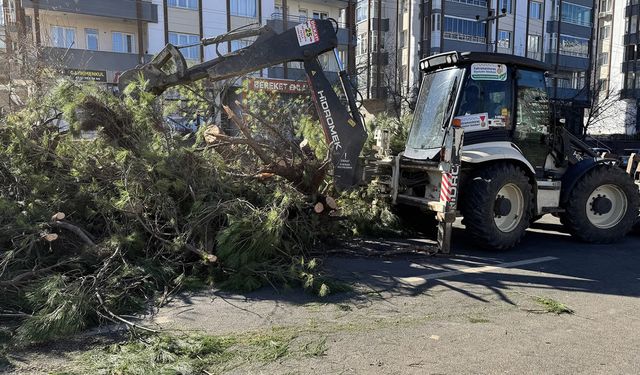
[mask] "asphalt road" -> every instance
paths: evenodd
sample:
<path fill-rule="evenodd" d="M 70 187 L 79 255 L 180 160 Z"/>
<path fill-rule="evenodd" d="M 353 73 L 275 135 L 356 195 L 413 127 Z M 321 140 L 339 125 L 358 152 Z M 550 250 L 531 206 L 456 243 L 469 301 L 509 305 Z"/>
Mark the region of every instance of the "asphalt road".
<path fill-rule="evenodd" d="M 553 218 L 546 218 L 532 227 L 518 249 L 500 253 L 476 250 L 458 225 L 453 235 L 455 256 L 437 257 L 414 253 L 423 244 L 423 240 L 373 241 L 360 243 L 356 250 L 368 249 L 369 257 L 335 255 L 326 260 L 325 267 L 337 278 L 355 287 L 353 291 L 320 299 L 296 290 L 277 290 L 267 288 L 245 295 L 235 295 L 213 290 L 195 295 L 181 295 L 145 323 L 164 329 L 223 335 L 253 332 L 257 334 L 283 328 L 297 332 L 300 342 L 323 342 L 325 348 L 319 356 L 289 355 L 269 363 L 246 363 L 236 367 L 212 370 L 240 374 L 627 374 L 640 374 L 640 232 L 614 245 L 589 245 L 574 241 Z M 38 361 L 29 365 L 31 374 L 44 369 L 38 363 L 54 368 L 65 363 L 59 352 L 40 353 Z M 551 314 L 538 301 L 539 297 L 564 304 L 573 310 L 573 314 Z M 392 249 L 396 255 L 381 255 Z"/>
<path fill-rule="evenodd" d="M 545 374 L 549 373 L 640 374 L 640 235 L 633 235 L 614 245 L 589 245 L 574 241 L 554 218 L 544 218 L 532 228 L 517 249 L 499 253 L 476 250 L 459 227 L 454 234 L 454 257 L 444 257 L 410 254 L 375 257 L 333 256 L 324 264 L 338 278 L 356 286 L 356 291 L 319 300 L 298 292 L 276 291 L 268 289 L 242 296 L 213 292 L 177 301 L 154 317 L 154 323 L 166 328 L 202 330 L 218 334 L 260 330 L 270 327 L 299 327 L 302 335 L 326 338 L 327 352 L 320 358 L 286 358 L 270 364 L 236 368 L 234 373 L 397 374 L 467 374 L 490 373 Z M 568 305 L 575 313 L 558 315 L 546 311 L 537 298 L 549 299 Z M 421 241 L 401 240 L 383 244 L 369 243 L 374 251 L 403 247 L 410 250 L 420 245 Z"/>

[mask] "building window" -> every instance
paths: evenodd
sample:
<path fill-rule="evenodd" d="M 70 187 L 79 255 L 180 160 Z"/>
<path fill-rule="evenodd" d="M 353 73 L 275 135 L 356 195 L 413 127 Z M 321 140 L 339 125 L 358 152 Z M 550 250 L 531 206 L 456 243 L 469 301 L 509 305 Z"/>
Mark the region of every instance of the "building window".
<path fill-rule="evenodd" d="M 359 2 L 356 9 L 356 22 L 360 22 L 366 20 L 368 16 L 368 5 L 365 1 L 365 3 Z"/>
<path fill-rule="evenodd" d="M 85 28 L 86 38 L 86 49 L 88 50 L 92 50 L 96 51 L 99 50 L 99 37 L 98 30 L 96 29 L 91 29 L 87 28 L 86 30 Z"/>
<path fill-rule="evenodd" d="M 503 48 L 510 48 L 511 32 L 509 31 L 503 30 L 499 30 L 498 35 L 498 47 Z"/>
<path fill-rule="evenodd" d="M 135 39 L 133 34 L 130 34 L 118 32 L 113 32 L 112 34 L 113 52 L 130 53 L 135 53 Z"/>
<path fill-rule="evenodd" d="M 606 93 L 606 92 L 608 89 L 608 80 L 606 79 L 598 79 L 597 84 L 596 91 L 597 91 L 601 93 Z"/>
<path fill-rule="evenodd" d="M 610 32 L 611 28 L 609 25 L 605 25 L 600 28 L 600 38 L 601 40 L 608 39 L 610 35 Z"/>
<path fill-rule="evenodd" d="M 198 35 L 188 34 L 183 34 L 172 32 L 168 32 L 169 42 L 170 43 L 178 47 L 197 44 L 201 43 Z M 200 51 L 199 44 L 191 47 L 185 48 L 181 48 L 181 51 L 185 59 L 192 60 L 200 60 Z"/>
<path fill-rule="evenodd" d="M 635 60 L 635 45 L 629 45 L 625 47 L 623 59 L 625 61 L 630 61 Z"/>
<path fill-rule="evenodd" d="M 180 8 L 190 9 L 197 10 L 198 8 L 198 1 L 196 0 L 168 0 L 168 3 L 167 3 L 169 7 Z"/>
<path fill-rule="evenodd" d="M 406 65 L 402 65 L 400 68 L 399 76 L 401 77 L 401 80 L 406 82 L 408 79 L 408 68 Z"/>
<path fill-rule="evenodd" d="M 591 8 L 575 4 L 568 2 L 562 2 L 562 22 L 565 22 L 582 26 L 591 27 Z M 558 18 L 556 13 L 556 20 Z"/>
<path fill-rule="evenodd" d="M 58 26 L 51 26 L 52 45 L 55 47 L 62 48 L 71 48 L 75 43 L 75 28 L 64 27 Z"/>
<path fill-rule="evenodd" d="M 408 11 L 408 7 L 407 0 L 400 0 L 400 4 L 399 9 L 401 13 L 406 13 Z"/>
<path fill-rule="evenodd" d="M 600 4 L 599 9 L 600 12 L 611 12 L 612 0 L 600 0 Z"/>
<path fill-rule="evenodd" d="M 399 47 L 400 49 L 405 48 L 406 44 L 407 34 L 406 30 L 402 30 L 400 34 Z"/>
<path fill-rule="evenodd" d="M 638 32 L 637 31 L 638 18 L 637 15 L 634 15 L 630 17 L 630 21 L 628 25 L 629 26 L 628 33 L 632 33 L 631 34 Z"/>
<path fill-rule="evenodd" d="M 256 4 L 257 0 L 231 0 L 230 5 L 230 12 L 232 16 L 248 17 L 253 18 L 257 18 L 257 8 Z"/>
<path fill-rule="evenodd" d="M 438 33 L 441 29 L 441 15 L 438 13 L 432 15 L 432 31 L 437 31 Z"/>
<path fill-rule="evenodd" d="M 325 12 L 315 11 L 313 13 L 313 18 L 316 19 L 327 19 L 328 17 L 328 13 Z"/>
<path fill-rule="evenodd" d="M 634 89 L 635 76 L 634 72 L 630 72 L 626 73 L 626 89 Z"/>
<path fill-rule="evenodd" d="M 358 55 L 362 55 L 366 54 L 368 50 L 367 45 L 368 47 L 368 40 L 367 33 L 362 33 L 357 35 L 357 43 L 356 54 Z"/>
<path fill-rule="evenodd" d="M 538 60 L 541 60 L 541 36 L 537 35 L 528 35 L 527 46 L 527 57 Z"/>
<path fill-rule="evenodd" d="M 252 41 L 248 40 L 234 40 L 232 41 L 231 42 L 231 52 L 247 47 L 252 44 Z"/>
<path fill-rule="evenodd" d="M 581 57 L 585 58 L 588 57 L 589 40 L 585 38 L 580 38 L 564 35 L 560 35 L 560 54 L 570 56 Z M 552 45 L 555 45 L 555 40 L 552 40 Z M 551 38 L 555 39 L 555 36 Z"/>
<path fill-rule="evenodd" d="M 11 23 L 15 23 L 16 21 L 16 16 L 15 5 L 14 1 L 8 1 L 6 4 L 8 8 L 8 14 L 9 22 Z M 3 1 L 0 1 L 0 25 L 4 25 L 5 23 L 5 11 L 4 6 L 2 6 Z"/>
<path fill-rule="evenodd" d="M 529 19 L 533 19 L 540 20 L 542 19 L 542 3 L 535 1 L 531 1 L 529 7 Z"/>
<path fill-rule="evenodd" d="M 486 43 L 485 32 L 485 22 L 480 23 L 474 20 L 444 16 L 444 38 L 449 39 L 466 41 L 474 43 Z"/>
<path fill-rule="evenodd" d="M 487 6 L 487 1 L 483 0 L 449 0 L 452 1 L 466 4 L 473 5 L 486 8 Z"/>
<path fill-rule="evenodd" d="M 379 47 L 380 49 L 384 49 L 384 40 L 379 40 L 377 31 L 371 31 L 371 50 L 373 51 L 377 51 Z M 380 43 L 380 45 L 377 44 Z"/>
<path fill-rule="evenodd" d="M 308 11 L 305 9 L 299 9 L 299 21 L 302 22 L 306 22 L 308 19 Z"/>
<path fill-rule="evenodd" d="M 512 12 L 512 0 L 499 0 L 499 12 L 502 13 L 502 10 L 505 9 L 507 14 L 511 14 Z"/>
<path fill-rule="evenodd" d="M 607 52 L 602 52 L 598 57 L 598 58 L 597 62 L 598 66 L 605 66 L 609 64 L 609 53 Z"/>

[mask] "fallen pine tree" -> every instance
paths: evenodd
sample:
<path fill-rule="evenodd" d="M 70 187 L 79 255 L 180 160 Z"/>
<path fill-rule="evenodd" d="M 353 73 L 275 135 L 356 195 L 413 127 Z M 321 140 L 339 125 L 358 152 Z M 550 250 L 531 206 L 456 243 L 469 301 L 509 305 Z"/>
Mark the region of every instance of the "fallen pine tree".
<path fill-rule="evenodd" d="M 233 121 L 241 129 L 236 136 L 224 136 L 209 126 L 209 143 L 205 128 L 196 137 L 177 135 L 166 126 L 161 102 L 150 95 L 127 96 L 122 100 L 95 87 L 63 82 L 45 97 L 32 101 L 25 109 L 8 115 L 0 128 L 0 209 L 0 317 L 19 318 L 12 338 L 18 342 L 40 341 L 67 335 L 100 323 L 113 322 L 135 325 L 121 315 L 145 310 L 151 301 L 162 301 L 169 294 L 191 284 L 219 286 L 246 292 L 264 285 L 296 285 L 325 296 L 334 287 L 318 270 L 317 261 L 308 254 L 327 237 L 333 238 L 375 230 L 391 230 L 395 219 L 384 204 L 376 201 L 370 191 L 353 192 L 336 201 L 324 194 L 331 190 L 325 161 L 312 120 L 297 113 L 290 124 L 302 118 L 302 128 L 272 126 L 277 119 L 258 113 L 269 110 L 269 103 L 240 103 L 257 114 Z M 333 211 L 341 205 L 345 215 L 356 219 L 337 222 L 313 211 L 319 201 Z M 77 136 L 90 128 L 98 133 L 89 140 Z M 60 112 L 69 123 L 68 131 L 60 130 Z M 306 144 L 300 146 L 305 130 L 314 129 Z"/>

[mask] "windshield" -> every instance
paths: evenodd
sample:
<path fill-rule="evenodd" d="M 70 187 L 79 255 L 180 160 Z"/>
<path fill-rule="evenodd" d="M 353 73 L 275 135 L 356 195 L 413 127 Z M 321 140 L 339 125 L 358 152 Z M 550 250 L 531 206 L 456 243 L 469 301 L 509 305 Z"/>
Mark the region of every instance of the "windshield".
<path fill-rule="evenodd" d="M 457 87 L 462 70 L 458 68 L 454 68 L 427 74 L 424 78 L 422 83 L 414 117 L 405 153 L 409 157 L 419 157 L 418 155 L 412 156 L 412 148 L 414 153 L 418 150 L 439 149 L 442 144 L 442 139 L 444 134 L 443 123 L 446 115 L 451 109 L 448 105 L 454 105 L 453 101 L 457 92 Z M 454 88 L 454 84 L 456 84 L 456 91 L 451 95 Z M 429 158 L 433 156 L 425 156 Z"/>

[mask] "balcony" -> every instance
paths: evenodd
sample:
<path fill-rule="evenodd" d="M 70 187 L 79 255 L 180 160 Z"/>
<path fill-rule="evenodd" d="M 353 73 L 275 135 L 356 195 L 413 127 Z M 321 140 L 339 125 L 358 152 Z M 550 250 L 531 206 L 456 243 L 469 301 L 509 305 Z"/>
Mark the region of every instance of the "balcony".
<path fill-rule="evenodd" d="M 134 20 L 138 20 L 136 2 L 135 0 L 84 0 L 80 1 L 74 0 L 41 0 L 35 1 L 39 6 L 40 10 L 79 14 L 120 19 Z M 158 10 L 156 5 L 148 1 L 141 1 L 142 10 L 140 19 L 147 22 L 158 23 Z M 23 6 L 26 8 L 34 8 L 34 0 L 23 0 Z"/>
<path fill-rule="evenodd" d="M 638 34 L 636 33 L 633 33 L 629 34 L 625 34 L 623 40 L 624 45 L 627 45 L 638 44 Z"/>
<path fill-rule="evenodd" d="M 536 52 L 528 51 L 526 57 L 532 59 L 540 61 L 542 58 L 542 53 L 538 52 Z"/>
<path fill-rule="evenodd" d="M 338 31 L 337 36 L 339 45 L 355 45 L 355 39 L 347 28 L 346 24 L 338 23 Z M 273 13 L 267 21 L 267 25 L 278 33 L 282 33 L 285 29 L 282 13 Z M 287 30 L 294 27 L 299 24 L 311 19 L 303 16 L 289 16 L 285 26 Z"/>
<path fill-rule="evenodd" d="M 119 53 L 104 51 L 92 51 L 77 49 L 72 49 L 49 47 L 45 47 L 43 52 L 46 60 L 56 68 L 64 68 L 111 71 L 114 72 L 123 71 L 132 68 L 141 63 L 138 54 Z M 144 55 L 145 62 L 151 61 L 151 55 Z"/>
<path fill-rule="evenodd" d="M 640 4 L 634 4 L 630 5 L 627 5 L 625 8 L 625 17 L 629 18 L 630 17 L 634 15 L 639 15 L 640 13 Z"/>
<path fill-rule="evenodd" d="M 554 87 L 548 87 L 547 90 L 549 97 L 553 99 L 563 100 L 567 100 L 579 102 L 584 102 L 588 100 L 588 90 L 580 89 L 557 87 L 557 94 L 554 98 L 554 91 L 555 91 Z"/>
<path fill-rule="evenodd" d="M 620 91 L 620 98 L 623 99 L 635 99 L 640 98 L 640 89 L 623 89 L 621 90 Z"/>
<path fill-rule="evenodd" d="M 294 68 L 289 67 L 287 70 L 287 79 L 297 80 L 304 81 L 307 79 L 306 73 L 304 69 Z M 271 78 L 281 79 L 285 79 L 284 68 L 281 66 L 268 67 L 268 77 Z M 325 75 L 331 84 L 337 83 L 339 78 L 337 72 L 328 71 L 324 71 Z"/>
<path fill-rule="evenodd" d="M 589 60 L 588 56 L 584 55 L 576 55 L 574 56 L 566 54 L 569 53 L 562 51 L 559 56 L 558 66 L 573 69 L 584 70 L 588 69 L 589 65 Z M 547 52 L 545 55 L 545 62 L 551 65 L 556 65 L 556 52 Z"/>
<path fill-rule="evenodd" d="M 553 33 L 557 33 L 559 28 L 561 34 L 566 35 L 588 39 L 591 38 L 591 23 L 579 23 L 567 22 L 564 18 L 562 22 L 553 19 L 547 22 L 546 27 L 546 32 Z"/>

